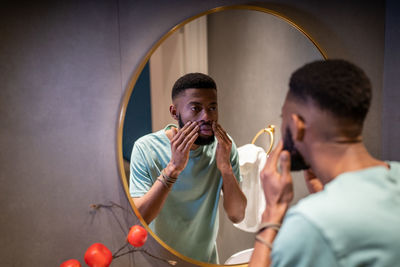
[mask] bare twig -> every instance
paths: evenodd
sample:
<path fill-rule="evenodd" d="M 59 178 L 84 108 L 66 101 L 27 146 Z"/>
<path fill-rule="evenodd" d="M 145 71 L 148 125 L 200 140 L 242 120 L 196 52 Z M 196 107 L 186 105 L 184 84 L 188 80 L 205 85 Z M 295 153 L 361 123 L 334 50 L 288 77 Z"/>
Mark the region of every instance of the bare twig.
<path fill-rule="evenodd" d="M 167 260 L 163 258 L 156 256 L 143 249 L 130 249 L 130 250 L 119 255 L 113 256 L 114 259 L 125 255 L 131 253 L 138 252 L 142 252 L 148 255 L 149 256 L 161 261 L 163 261 L 173 266 L 176 265 L 177 262 L 172 260 Z"/>
<path fill-rule="evenodd" d="M 126 243 L 114 253 L 112 257 L 115 258 L 120 257 L 116 255 L 122 250 L 127 247 L 129 243 Z"/>
<path fill-rule="evenodd" d="M 167 263 L 173 266 L 177 264 L 177 262 L 173 260 L 167 260 L 163 258 L 154 255 L 143 249 L 130 249 L 126 252 L 124 252 L 118 255 L 118 253 L 119 253 L 129 245 L 129 243 L 126 243 L 113 254 L 112 258 L 115 259 L 130 253 L 138 252 L 142 252 L 153 258 Z M 90 207 L 96 211 L 102 208 L 110 209 L 113 214 L 114 217 L 117 221 L 123 232 L 124 232 L 122 225 L 112 210 L 112 208 L 117 207 L 129 213 L 129 211 L 120 205 L 115 203 L 111 201 L 108 202 L 111 204 L 101 204 L 103 203 L 97 204 L 91 204 Z"/>

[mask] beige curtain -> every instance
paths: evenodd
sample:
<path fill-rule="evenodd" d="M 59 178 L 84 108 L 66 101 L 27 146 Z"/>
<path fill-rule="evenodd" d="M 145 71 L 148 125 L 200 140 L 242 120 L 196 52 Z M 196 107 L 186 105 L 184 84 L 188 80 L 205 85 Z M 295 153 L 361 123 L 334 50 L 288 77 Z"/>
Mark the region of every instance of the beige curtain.
<path fill-rule="evenodd" d="M 162 129 L 167 123 L 177 123 L 171 117 L 169 113 L 169 107 L 171 103 L 171 90 L 174 83 L 178 78 L 189 72 L 197 72 L 208 73 L 207 46 L 207 18 L 204 16 L 189 23 L 174 33 L 166 40 L 162 44 L 154 53 L 151 57 L 150 62 L 151 101 L 152 121 L 152 126 L 153 132 Z"/>

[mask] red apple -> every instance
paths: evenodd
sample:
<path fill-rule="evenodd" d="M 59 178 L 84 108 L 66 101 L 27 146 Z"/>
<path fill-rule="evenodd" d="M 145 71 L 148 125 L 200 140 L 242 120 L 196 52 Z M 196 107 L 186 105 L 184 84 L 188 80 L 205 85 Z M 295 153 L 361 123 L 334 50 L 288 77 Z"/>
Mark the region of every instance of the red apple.
<path fill-rule="evenodd" d="M 128 234 L 127 239 L 129 243 L 135 247 L 139 247 L 143 246 L 147 239 L 147 232 L 143 227 L 138 225 L 133 225 L 135 226 L 132 226 Z"/>
<path fill-rule="evenodd" d="M 81 265 L 79 261 L 75 259 L 70 259 L 66 261 L 61 264 L 60 267 L 81 267 Z"/>
<path fill-rule="evenodd" d="M 107 267 L 111 264 L 112 258 L 112 254 L 111 252 L 107 247 L 100 243 L 93 243 L 87 250 L 84 256 L 84 259 L 87 265 L 91 267 Z"/>

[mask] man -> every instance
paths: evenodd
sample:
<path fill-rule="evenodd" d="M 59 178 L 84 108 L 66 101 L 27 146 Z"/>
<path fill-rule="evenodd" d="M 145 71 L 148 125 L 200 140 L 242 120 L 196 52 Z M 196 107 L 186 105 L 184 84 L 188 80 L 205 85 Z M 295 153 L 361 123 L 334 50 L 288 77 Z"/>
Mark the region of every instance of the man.
<path fill-rule="evenodd" d="M 261 176 L 267 204 L 263 217 L 264 226 L 257 235 L 254 252 L 249 266 L 319 266 L 323 267 L 338 266 L 400 266 L 400 164 L 396 162 L 386 162 L 376 159 L 369 154 L 364 145 L 361 136 L 363 124 L 371 102 L 371 86 L 369 80 L 361 69 L 351 63 L 341 60 L 328 60 L 310 63 L 296 71 L 291 78 L 288 92 L 282 110 L 282 122 L 283 140 L 271 154 L 262 172 Z M 302 200 L 285 215 L 293 195 L 292 179 L 290 173 L 291 169 L 310 169 L 305 172 L 305 177 L 311 191 L 320 191 Z"/>
<path fill-rule="evenodd" d="M 173 125 L 169 125 L 163 130 L 142 137 L 134 144 L 131 160 L 130 192 L 135 204 L 146 223 L 151 223 L 150 227 L 165 243 L 184 255 L 201 261 L 217 263 L 218 259 L 215 245 L 218 227 L 218 205 L 221 189 L 223 193 L 223 206 L 229 218 L 235 223 L 239 222 L 243 219 L 247 201 L 239 186 L 240 177 L 239 170 L 238 153 L 235 145 L 222 127 L 218 124 L 217 89 L 216 85 L 212 78 L 204 74 L 198 73 L 190 73 L 177 80 L 172 89 L 172 104 L 170 108 L 170 114 L 179 123 L 179 128 Z"/>

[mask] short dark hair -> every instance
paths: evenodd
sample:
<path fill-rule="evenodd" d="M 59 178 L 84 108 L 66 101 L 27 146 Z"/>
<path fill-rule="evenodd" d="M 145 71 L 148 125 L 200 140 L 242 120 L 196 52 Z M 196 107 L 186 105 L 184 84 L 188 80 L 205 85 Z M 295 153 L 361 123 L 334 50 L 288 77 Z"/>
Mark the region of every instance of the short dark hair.
<path fill-rule="evenodd" d="M 172 90 L 172 100 L 173 100 L 181 93 L 185 90 L 188 89 L 217 89 L 215 81 L 209 76 L 205 74 L 201 73 L 188 73 L 177 80 L 174 84 Z"/>
<path fill-rule="evenodd" d="M 328 111 L 334 116 L 339 119 L 343 119 L 359 125 L 361 128 L 370 106 L 372 95 L 372 90 L 370 81 L 362 69 L 347 61 L 338 59 L 311 62 L 305 65 L 292 74 L 289 85 L 289 96 L 294 96 L 296 99 L 306 101 L 310 98 L 322 110 Z"/>

